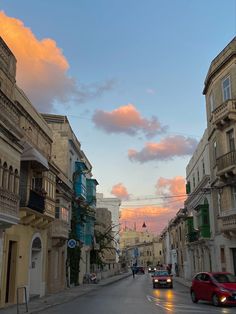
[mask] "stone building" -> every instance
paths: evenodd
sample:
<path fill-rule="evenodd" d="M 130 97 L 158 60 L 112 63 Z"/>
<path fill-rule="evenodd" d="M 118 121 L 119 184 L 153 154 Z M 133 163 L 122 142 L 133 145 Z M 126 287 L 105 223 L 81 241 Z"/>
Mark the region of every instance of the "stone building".
<path fill-rule="evenodd" d="M 14 302 L 15 298 L 16 283 L 14 278 L 16 275 L 16 264 L 13 265 L 14 273 L 12 273 L 12 278 L 6 278 L 6 263 L 8 263 L 8 258 L 4 252 L 5 247 L 9 252 L 9 247 L 15 255 L 17 249 L 15 241 L 5 243 L 5 234 L 7 229 L 19 223 L 19 190 L 20 162 L 23 149 L 21 142 L 23 135 L 20 125 L 20 112 L 14 104 L 14 93 L 16 69 L 16 59 L 0 36 L 0 123 L 0 207 L 0 293 L 1 297 L 0 304 L 2 307 L 5 303 Z M 8 290 L 7 292 L 4 285 L 8 282 Z"/>
<path fill-rule="evenodd" d="M 119 261 L 120 249 L 120 221 L 119 223 L 120 215 L 120 207 L 121 203 L 120 199 L 114 197 L 108 198 L 104 198 L 102 193 L 97 193 L 96 197 L 96 201 L 97 207 L 106 208 L 111 212 L 112 226 L 112 231 L 114 235 L 115 240 L 114 244 L 116 248 L 116 263 L 120 262 Z"/>
<path fill-rule="evenodd" d="M 52 134 L 50 129 L 42 117 L 35 109 L 25 94 L 16 84 L 15 79 L 16 67 L 16 62 L 14 57 L 1 38 L 1 52 L 0 56 L 2 105 L 8 117 L 11 111 L 12 128 L 6 119 L 8 135 L 12 134 L 9 138 L 11 142 L 4 141 L 4 145 L 0 147 L 3 152 L 8 149 L 8 155 L 4 153 L 3 173 L 4 189 L 7 187 L 13 193 L 10 199 L 12 204 L 15 203 L 15 209 L 11 208 L 11 213 L 15 215 L 18 223 L 4 229 L 2 261 L 1 292 L 1 305 L 16 303 L 16 291 L 19 286 L 24 286 L 27 290 L 27 297 L 34 295 L 43 296 L 47 290 L 48 254 L 48 227 L 55 217 L 55 195 L 57 170 L 50 161 L 52 141 Z M 3 214 L 6 210 L 4 201 L 0 209 Z M 4 110 L 1 110 L 1 117 L 4 117 Z M 13 196 L 19 191 L 18 197 Z M 13 205 L 8 204 L 8 210 Z M 20 169 L 19 166 L 19 156 L 20 158 Z M 5 160 L 8 156 L 9 161 Z M 17 134 L 19 129 L 22 130 Z M 21 149 L 18 148 L 20 143 Z"/>
<path fill-rule="evenodd" d="M 196 272 L 205 271 L 210 271 L 215 268 L 213 264 L 215 259 L 214 256 L 214 232 L 215 228 L 214 215 L 214 209 L 211 200 L 211 194 L 212 190 L 210 184 L 210 165 L 209 156 L 208 133 L 206 129 L 197 147 L 186 168 L 186 179 L 187 183 L 186 187 L 188 196 L 185 202 L 185 206 L 187 211 L 188 216 L 186 219 L 186 234 L 187 256 L 185 274 L 186 278 L 191 279 Z"/>
<path fill-rule="evenodd" d="M 212 192 L 212 206 L 214 209 L 214 218 L 215 228 L 214 232 L 215 244 L 215 259 L 216 261 L 215 270 L 226 270 L 236 274 L 236 153 L 235 148 L 236 126 L 236 36 L 216 57 L 211 63 L 205 80 L 204 93 L 206 101 L 207 123 L 210 158 L 210 177 Z"/>
<path fill-rule="evenodd" d="M 96 217 L 95 228 L 95 232 L 101 240 L 97 244 L 99 247 L 101 244 L 105 247 L 101 251 L 101 258 L 104 263 L 105 264 L 103 268 L 107 270 L 113 269 L 116 262 L 116 247 L 114 241 L 114 235 L 112 229 L 112 215 L 110 211 L 106 208 L 101 208 L 97 207 L 96 210 L 96 214 L 95 219 Z"/>
<path fill-rule="evenodd" d="M 82 283 L 85 274 L 90 272 L 90 253 L 93 243 L 95 215 L 96 197 L 96 185 L 98 184 L 96 180 L 92 178 L 92 166 L 82 149 L 79 141 L 74 133 L 66 116 L 47 114 L 43 114 L 42 116 L 49 125 L 53 135 L 52 156 L 52 161 L 59 167 L 61 174 L 60 181 L 64 182 L 66 189 L 69 189 L 69 194 L 73 195 L 73 204 L 79 222 L 76 227 L 76 234 L 81 246 L 81 253 L 79 279 L 79 283 Z M 69 221 L 71 218 L 71 212 L 69 211 L 72 201 L 72 197 L 62 198 L 57 194 L 57 207 L 60 212 L 60 215 L 63 215 L 62 210 L 67 212 L 67 218 L 69 215 Z M 81 216 L 85 209 L 88 214 L 82 218 L 87 221 L 81 222 Z M 65 248 L 66 243 L 62 242 Z M 66 259 L 66 255 L 64 255 L 64 259 Z"/>

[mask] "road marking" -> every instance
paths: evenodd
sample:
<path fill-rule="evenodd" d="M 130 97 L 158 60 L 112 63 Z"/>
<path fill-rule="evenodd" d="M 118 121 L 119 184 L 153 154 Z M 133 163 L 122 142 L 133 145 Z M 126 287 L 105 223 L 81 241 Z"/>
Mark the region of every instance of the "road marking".
<path fill-rule="evenodd" d="M 168 309 L 170 308 L 160 305 L 162 304 L 156 303 L 156 305 L 164 309 L 169 311 L 173 311 L 173 309 Z"/>

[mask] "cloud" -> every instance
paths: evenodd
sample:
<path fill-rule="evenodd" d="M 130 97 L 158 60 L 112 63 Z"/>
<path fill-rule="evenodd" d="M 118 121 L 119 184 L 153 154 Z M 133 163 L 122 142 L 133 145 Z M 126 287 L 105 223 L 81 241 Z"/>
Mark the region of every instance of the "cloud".
<path fill-rule="evenodd" d="M 169 179 L 163 177 L 159 178 L 156 184 L 156 194 L 162 195 L 156 198 L 163 197 L 161 200 L 157 200 L 163 205 L 144 205 L 140 207 L 133 208 L 128 206 L 122 209 L 120 222 L 121 222 L 123 229 L 125 226 L 133 229 L 136 224 L 137 230 L 141 231 L 143 222 L 147 225 L 147 229 L 152 232 L 158 234 L 167 226 L 169 221 L 174 218 L 178 210 L 184 206 L 184 202 L 186 198 L 185 185 L 185 179 L 181 176 L 176 176 L 176 177 Z"/>
<path fill-rule="evenodd" d="M 52 111 L 54 101 L 67 102 L 73 100 L 79 103 L 85 102 L 91 99 L 99 96 L 105 92 L 113 88 L 114 84 L 113 80 L 102 83 L 98 83 L 85 86 L 85 85 L 78 86 L 74 78 L 68 76 L 67 72 L 69 68 L 69 64 L 61 49 L 57 45 L 56 41 L 49 38 L 45 38 L 41 40 L 37 39 L 30 28 L 26 27 L 21 20 L 9 17 L 2 11 L 0 11 L 0 35 L 12 51 L 17 60 L 17 83 L 26 93 L 29 98 L 39 111 L 48 112 Z"/>
<path fill-rule="evenodd" d="M 144 221 L 146 225 L 148 230 L 158 235 L 162 231 L 167 224 L 170 219 L 175 215 L 176 209 L 172 208 L 157 206 L 144 206 L 146 207 L 130 208 L 123 208 L 121 212 L 121 216 L 120 221 L 122 228 L 126 227 L 133 228 L 135 224 L 138 231 L 142 231 L 143 230 L 142 226 Z"/>
<path fill-rule="evenodd" d="M 134 149 L 130 149 L 128 152 L 128 156 L 131 161 L 137 161 L 143 163 L 154 160 L 158 161 L 171 160 L 175 157 L 185 156 L 188 155 L 192 155 L 197 145 L 197 140 L 193 138 L 187 138 L 183 136 L 178 135 L 173 137 L 168 137 L 162 140 L 158 143 L 146 143 L 145 147 L 139 152 Z"/>
<path fill-rule="evenodd" d="M 152 137 L 158 134 L 165 132 L 167 128 L 166 126 L 162 126 L 156 117 L 153 116 L 150 120 L 143 118 L 137 110 L 133 104 L 128 104 L 120 107 L 110 112 L 106 112 L 102 110 L 98 110 L 94 113 L 93 120 L 94 124 L 95 122 L 96 127 L 108 133 L 124 133 L 130 135 L 136 135 L 140 131 L 144 133 L 146 137 Z"/>
<path fill-rule="evenodd" d="M 121 199 L 122 200 L 127 200 L 129 199 L 129 195 L 126 188 L 122 183 L 119 183 L 115 185 L 112 188 L 111 194 L 112 194 L 117 197 Z"/>
<path fill-rule="evenodd" d="M 164 177 L 159 178 L 156 184 L 156 190 L 157 194 L 161 194 L 167 197 L 164 202 L 165 203 L 170 202 L 171 199 L 174 203 L 169 203 L 170 207 L 174 207 L 176 209 L 183 207 L 184 199 L 185 201 L 186 197 L 185 178 L 181 176 L 177 176 L 171 179 L 163 178 Z"/>

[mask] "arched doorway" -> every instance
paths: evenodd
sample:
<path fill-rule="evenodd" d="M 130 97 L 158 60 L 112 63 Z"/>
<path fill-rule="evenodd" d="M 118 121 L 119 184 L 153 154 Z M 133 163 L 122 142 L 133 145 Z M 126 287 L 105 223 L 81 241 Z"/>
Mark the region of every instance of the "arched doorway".
<path fill-rule="evenodd" d="M 41 240 L 37 235 L 32 242 L 31 251 L 30 271 L 30 288 L 29 290 L 30 296 L 37 295 L 41 295 L 42 272 L 42 245 Z"/>

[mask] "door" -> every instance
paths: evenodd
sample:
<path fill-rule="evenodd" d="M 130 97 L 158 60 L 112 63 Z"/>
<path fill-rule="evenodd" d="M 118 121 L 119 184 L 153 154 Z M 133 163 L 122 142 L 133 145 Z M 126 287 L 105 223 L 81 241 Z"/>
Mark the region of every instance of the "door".
<path fill-rule="evenodd" d="M 6 287 L 5 302 L 8 303 L 14 303 L 15 296 L 16 290 L 16 266 L 17 246 L 17 242 L 13 241 L 9 241 L 8 255 L 7 264 L 7 270 L 6 283 Z"/>
<path fill-rule="evenodd" d="M 235 274 L 236 276 L 236 248 L 232 248 L 231 250 L 232 250 L 233 265 L 234 276 Z"/>
<path fill-rule="evenodd" d="M 42 252 L 41 241 L 39 237 L 35 238 L 32 244 L 31 253 L 30 275 L 30 295 L 39 295 L 41 294 L 42 276 Z"/>

